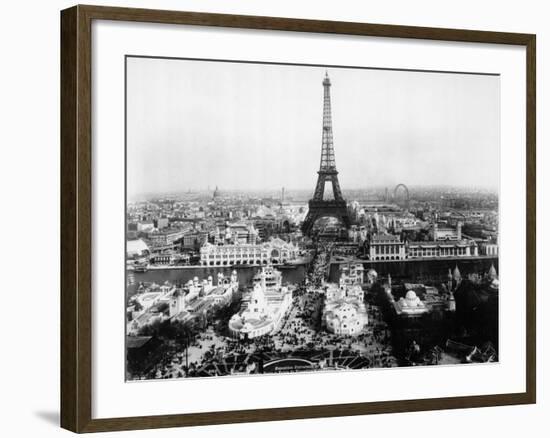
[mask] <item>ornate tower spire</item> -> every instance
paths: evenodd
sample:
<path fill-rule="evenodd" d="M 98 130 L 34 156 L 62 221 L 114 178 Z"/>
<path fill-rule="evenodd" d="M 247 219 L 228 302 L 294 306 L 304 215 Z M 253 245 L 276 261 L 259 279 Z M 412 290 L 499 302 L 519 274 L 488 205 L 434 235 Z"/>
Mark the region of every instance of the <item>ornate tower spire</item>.
<path fill-rule="evenodd" d="M 455 267 L 453 273 L 453 279 L 457 282 L 461 281 L 462 277 L 461 278 L 461 274 L 459 270 L 458 265 L 455 265 Z"/>
<path fill-rule="evenodd" d="M 323 111 L 322 142 L 322 149 L 320 165 L 320 171 L 336 169 L 334 152 L 333 139 L 331 109 L 331 101 L 330 92 L 331 82 L 326 71 L 325 77 L 322 83 L 324 88 Z"/>
<path fill-rule="evenodd" d="M 497 278 L 497 273 L 493 263 L 492 263 L 490 268 L 488 272 L 488 275 L 489 279 L 493 280 Z"/>
<path fill-rule="evenodd" d="M 350 221 L 347 210 L 347 205 L 342 195 L 338 180 L 338 173 L 336 169 L 333 139 L 331 108 L 331 97 L 330 92 L 331 82 L 326 71 L 322 84 L 324 89 L 323 100 L 323 110 L 322 143 L 321 158 L 316 187 L 313 197 L 309 202 L 309 209 L 308 214 L 303 224 L 302 229 L 303 233 L 307 235 L 311 232 L 315 221 L 321 217 L 328 216 L 339 218 L 345 227 L 349 229 Z M 334 200 L 324 200 L 325 182 L 331 182 Z"/>

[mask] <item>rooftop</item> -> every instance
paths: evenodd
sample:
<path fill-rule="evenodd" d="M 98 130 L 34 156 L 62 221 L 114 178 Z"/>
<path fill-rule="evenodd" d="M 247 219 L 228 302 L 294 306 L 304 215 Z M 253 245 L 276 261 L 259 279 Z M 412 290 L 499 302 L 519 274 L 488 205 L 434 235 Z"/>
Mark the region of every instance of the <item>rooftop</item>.
<path fill-rule="evenodd" d="M 373 236 L 372 241 L 375 242 L 400 242 L 400 240 L 399 236 L 388 234 L 378 234 Z"/>
<path fill-rule="evenodd" d="M 426 247 L 446 247 L 465 246 L 469 246 L 471 242 L 464 240 L 451 240 L 449 241 L 416 241 L 408 242 L 409 247 L 413 246 Z"/>

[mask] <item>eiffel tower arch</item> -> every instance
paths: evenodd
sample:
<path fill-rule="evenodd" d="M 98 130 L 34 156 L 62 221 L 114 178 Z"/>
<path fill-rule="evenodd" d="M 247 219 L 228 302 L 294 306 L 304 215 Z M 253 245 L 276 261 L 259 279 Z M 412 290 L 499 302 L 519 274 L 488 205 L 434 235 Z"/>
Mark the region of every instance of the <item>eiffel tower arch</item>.
<path fill-rule="evenodd" d="M 320 165 L 315 191 L 313 197 L 309 202 L 309 208 L 307 216 L 302 225 L 302 231 L 304 235 L 311 235 L 313 226 L 317 220 L 323 217 L 332 217 L 340 220 L 343 225 L 348 229 L 350 225 L 350 220 L 347 208 L 347 204 L 342 194 L 338 179 L 338 172 L 336 169 L 332 129 L 331 106 L 330 91 L 331 83 L 327 72 L 322 83 L 324 90 L 323 113 L 322 146 Z M 324 200 L 324 193 L 326 182 L 331 182 L 334 199 L 328 200 Z"/>

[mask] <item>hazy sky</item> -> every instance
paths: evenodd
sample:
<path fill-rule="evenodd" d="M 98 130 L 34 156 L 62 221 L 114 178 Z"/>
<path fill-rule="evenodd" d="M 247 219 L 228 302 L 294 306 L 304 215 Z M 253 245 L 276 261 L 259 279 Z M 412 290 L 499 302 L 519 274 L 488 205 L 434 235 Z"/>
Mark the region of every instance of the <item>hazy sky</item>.
<path fill-rule="evenodd" d="M 219 186 L 223 190 L 233 189 L 276 190 L 281 188 L 314 190 L 321 151 L 323 87 L 321 83 L 326 69 L 331 79 L 332 109 L 335 154 L 340 184 L 343 190 L 404 183 L 408 185 L 449 185 L 497 188 L 499 175 L 499 80 L 498 76 L 337 68 L 141 58 L 127 58 L 127 171 L 129 196 L 154 192 L 170 192 Z"/>

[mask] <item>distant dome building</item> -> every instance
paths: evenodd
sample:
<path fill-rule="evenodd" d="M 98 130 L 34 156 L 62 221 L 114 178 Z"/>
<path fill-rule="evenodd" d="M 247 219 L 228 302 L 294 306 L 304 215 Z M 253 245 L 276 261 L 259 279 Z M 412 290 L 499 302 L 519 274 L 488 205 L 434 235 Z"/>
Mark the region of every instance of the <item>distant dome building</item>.
<path fill-rule="evenodd" d="M 403 314 L 408 316 L 419 315 L 423 314 L 429 311 L 425 304 L 424 304 L 413 290 L 408 290 L 405 296 L 406 297 L 402 297 L 395 303 L 395 307 L 397 314 Z"/>

